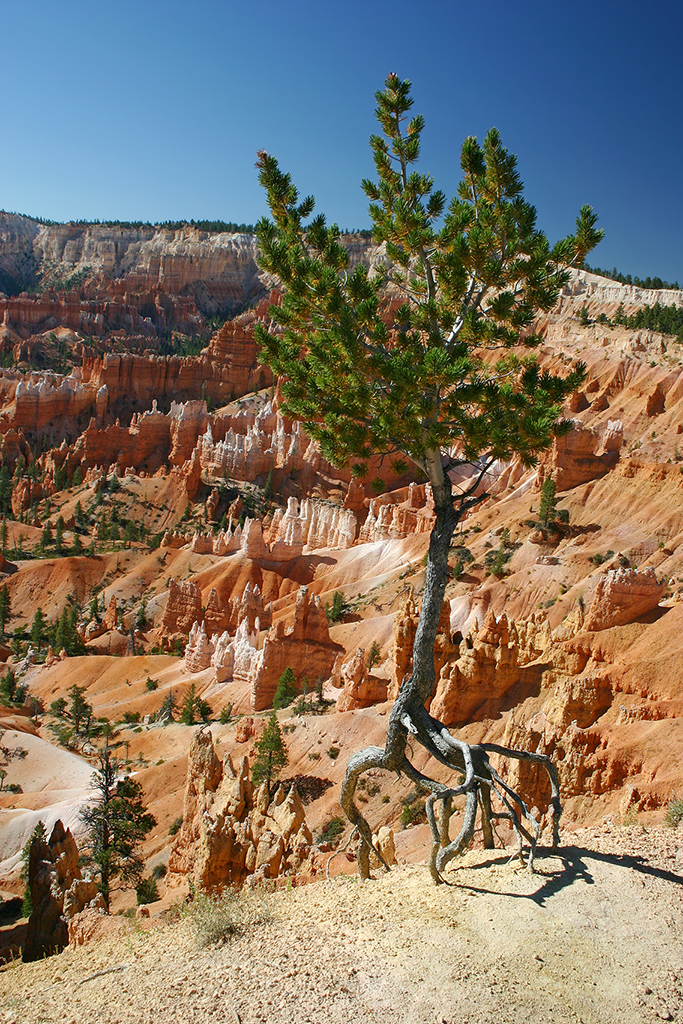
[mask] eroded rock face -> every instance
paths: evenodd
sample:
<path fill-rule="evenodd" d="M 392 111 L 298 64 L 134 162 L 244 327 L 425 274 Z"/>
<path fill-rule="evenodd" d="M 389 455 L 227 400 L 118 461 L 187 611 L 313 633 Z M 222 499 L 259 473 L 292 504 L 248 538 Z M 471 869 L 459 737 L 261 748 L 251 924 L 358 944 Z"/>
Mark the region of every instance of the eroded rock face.
<path fill-rule="evenodd" d="M 322 675 L 323 679 L 330 677 L 337 655 L 344 650 L 331 640 L 326 616 L 318 595 L 312 598 L 307 587 L 301 587 L 297 595 L 293 625 L 286 630 L 281 619 L 269 631 L 263 648 L 254 660 L 250 671 L 252 708 L 257 711 L 271 707 L 278 680 L 288 666 L 292 669 L 297 678 L 306 675 L 310 684 Z"/>
<path fill-rule="evenodd" d="M 419 617 L 411 588 L 401 611 L 395 617 L 393 635 L 393 659 L 392 682 L 388 692 L 389 698 L 396 699 L 403 679 L 412 669 L 413 646 Z M 458 650 L 459 634 L 455 643 L 451 639 L 450 624 L 450 603 L 444 600 L 441 611 L 434 652 L 436 679 L 444 664 L 455 656 Z"/>
<path fill-rule="evenodd" d="M 174 843 L 169 860 L 169 875 L 187 875 L 199 889 L 210 892 L 226 885 L 240 886 L 251 874 L 266 879 L 300 869 L 310 851 L 312 837 L 305 820 L 304 808 L 294 788 L 287 793 L 280 787 L 271 801 L 265 785 L 255 793 L 249 778 L 249 763 L 245 756 L 238 771 L 234 770 L 229 753 L 222 763 L 216 755 L 210 731 L 202 727 L 193 738 L 189 754 L 182 827 Z"/>
<path fill-rule="evenodd" d="M 172 578 L 169 583 L 168 592 L 168 597 L 162 620 L 162 628 L 167 634 L 184 633 L 188 634 L 194 623 L 203 621 L 201 591 L 198 585 L 190 580 L 178 581 Z"/>
<path fill-rule="evenodd" d="M 432 715 L 446 724 L 462 724 L 486 713 L 486 704 L 496 705 L 505 693 L 515 685 L 519 678 L 518 647 L 516 634 L 511 630 L 506 615 L 502 614 L 498 620 L 490 610 L 480 631 L 477 626 L 476 619 L 470 632 L 459 645 L 457 660 L 446 662 L 442 668 L 430 710 Z"/>
<path fill-rule="evenodd" d="M 190 631 L 188 643 L 185 650 L 185 667 L 189 673 L 198 673 L 211 666 L 215 648 L 207 636 L 205 626 L 195 621 Z"/>
<path fill-rule="evenodd" d="M 117 608 L 116 597 L 112 595 L 103 619 L 103 630 L 106 631 L 118 628 L 118 612 Z"/>
<path fill-rule="evenodd" d="M 30 847 L 28 878 L 33 908 L 28 924 L 23 955 L 24 962 L 34 961 L 61 951 L 69 943 L 69 922 L 87 907 L 97 912 L 104 910 L 104 901 L 90 876 L 82 877 L 78 864 L 79 856 L 78 848 L 70 831 L 58 819 L 47 842 L 34 840 Z"/>
<path fill-rule="evenodd" d="M 623 426 L 621 421 L 609 421 L 602 435 L 597 429 L 584 427 L 579 420 L 575 420 L 572 429 L 565 435 L 554 439 L 552 448 L 539 464 L 537 484 L 539 488 L 546 478 L 553 478 L 558 491 L 565 491 L 603 475 L 615 466 L 618 461 L 623 438 Z"/>
<path fill-rule="evenodd" d="M 387 682 L 372 675 L 368 672 L 365 662 L 365 652 L 363 648 L 358 648 L 352 658 L 341 667 L 341 679 L 343 687 L 343 693 L 338 698 L 336 707 L 338 711 L 344 711 L 367 707 L 387 699 Z"/>
<path fill-rule="evenodd" d="M 411 484 L 408 499 L 400 504 L 391 504 L 381 503 L 375 499 L 371 500 L 367 517 L 359 533 L 359 542 L 372 542 L 389 538 L 403 538 L 418 533 L 430 533 L 435 521 L 433 495 L 430 485 Z"/>
<path fill-rule="evenodd" d="M 608 571 L 598 582 L 593 601 L 585 620 L 584 628 L 589 631 L 598 631 L 613 626 L 629 623 L 657 607 L 666 590 L 666 582 L 658 582 L 653 568 L 639 569 L 621 567 L 615 570 Z"/>

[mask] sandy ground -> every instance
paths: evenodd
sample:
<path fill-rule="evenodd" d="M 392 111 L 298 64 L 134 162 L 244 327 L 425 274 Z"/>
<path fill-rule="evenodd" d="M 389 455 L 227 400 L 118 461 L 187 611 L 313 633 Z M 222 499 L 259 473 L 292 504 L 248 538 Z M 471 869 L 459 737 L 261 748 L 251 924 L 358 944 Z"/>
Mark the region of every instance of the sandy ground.
<path fill-rule="evenodd" d="M 210 1022 L 294 1024 L 390 1024 L 436 1024 L 581 1021 L 585 1024 L 614 1024 L 683 1019 L 683 832 L 636 827 L 587 829 L 565 835 L 566 845 L 555 855 L 547 851 L 538 859 L 538 872 L 532 876 L 500 851 L 470 853 L 449 876 L 451 886 L 433 886 L 423 865 L 403 866 L 361 887 L 355 878 L 342 877 L 287 891 L 242 896 L 248 923 L 236 936 L 218 945 L 199 946 L 191 917 L 145 930 L 135 921 L 125 924 L 129 931 L 35 964 L 9 966 L 0 975 L 4 1021 L 13 1024 L 61 1024 L 97 1022 Z"/>

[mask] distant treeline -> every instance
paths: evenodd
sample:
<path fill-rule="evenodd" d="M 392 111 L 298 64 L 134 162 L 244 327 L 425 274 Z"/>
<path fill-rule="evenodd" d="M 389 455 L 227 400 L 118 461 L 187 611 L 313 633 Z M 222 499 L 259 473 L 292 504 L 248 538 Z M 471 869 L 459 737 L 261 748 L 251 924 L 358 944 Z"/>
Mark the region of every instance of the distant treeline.
<path fill-rule="evenodd" d="M 584 264 L 583 269 L 589 272 L 618 282 L 624 284 L 646 289 L 662 289 L 681 290 L 678 282 L 669 283 L 656 276 L 643 279 L 629 275 L 624 275 L 619 272 L 616 267 L 611 270 L 596 268 Z"/>
<path fill-rule="evenodd" d="M 626 315 L 621 304 L 614 317 L 612 323 L 626 326 L 635 329 L 644 328 L 668 335 L 676 336 L 679 341 L 683 343 L 683 307 L 674 305 L 662 305 L 657 301 L 653 306 L 646 305 L 631 315 Z"/>
<path fill-rule="evenodd" d="M 201 231 L 212 233 L 232 233 L 255 234 L 255 225 L 233 222 L 226 222 L 222 220 L 182 220 L 178 221 L 168 220 L 160 222 L 138 221 L 104 220 L 96 219 L 92 220 L 82 219 L 60 222 L 46 218 L 30 216 L 12 211 L 0 211 L 11 216 L 16 216 L 36 222 L 46 226 L 54 226 L 66 224 L 81 226 L 97 225 L 106 227 L 128 229 L 159 228 L 175 231 L 189 226 Z M 343 229 L 341 235 L 359 236 L 370 242 L 373 232 L 369 229 Z"/>
<path fill-rule="evenodd" d="M 254 234 L 255 230 L 254 225 L 233 222 L 201 220 L 168 221 L 158 222 L 106 220 L 82 220 L 69 221 L 70 224 L 82 226 L 100 226 L 127 229 L 160 228 L 173 231 L 192 226 L 198 230 L 213 233 L 233 233 Z"/>

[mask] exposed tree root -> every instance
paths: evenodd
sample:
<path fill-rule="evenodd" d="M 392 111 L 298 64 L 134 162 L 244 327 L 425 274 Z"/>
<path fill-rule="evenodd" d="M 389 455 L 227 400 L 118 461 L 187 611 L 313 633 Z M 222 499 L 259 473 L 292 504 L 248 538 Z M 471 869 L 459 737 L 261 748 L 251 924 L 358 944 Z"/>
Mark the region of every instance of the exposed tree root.
<path fill-rule="evenodd" d="M 395 770 L 430 791 L 425 807 L 432 834 L 432 846 L 429 865 L 432 876 L 437 883 L 443 882 L 443 871 L 450 861 L 468 849 L 474 837 L 478 809 L 486 848 L 494 847 L 492 821 L 509 820 L 517 839 L 519 860 L 532 872 L 536 846 L 541 833 L 541 826 L 531 807 L 506 783 L 491 763 L 488 755 L 492 753 L 506 758 L 531 762 L 545 768 L 551 783 L 550 809 L 553 821 L 553 849 L 559 844 L 560 795 L 557 774 L 552 762 L 546 756 L 491 744 L 470 745 L 452 736 L 445 727 L 422 709 L 417 727 L 413 719 L 402 723 L 431 754 L 460 773 L 459 785 L 450 787 L 427 776 L 414 767 L 405 753 L 398 759 L 390 747 L 389 740 L 393 731 L 390 724 L 387 748 L 370 747 L 356 753 L 350 758 L 342 790 L 340 804 L 360 835 L 358 862 L 361 879 L 370 878 L 370 850 L 374 852 L 387 871 L 388 866 L 372 842 L 372 830 L 353 799 L 358 780 L 369 769 Z M 454 798 L 465 796 L 464 818 L 458 835 L 451 841 L 449 830 Z M 524 856 L 524 841 L 529 847 L 526 862 Z M 492 797 L 500 808 L 494 811 Z"/>

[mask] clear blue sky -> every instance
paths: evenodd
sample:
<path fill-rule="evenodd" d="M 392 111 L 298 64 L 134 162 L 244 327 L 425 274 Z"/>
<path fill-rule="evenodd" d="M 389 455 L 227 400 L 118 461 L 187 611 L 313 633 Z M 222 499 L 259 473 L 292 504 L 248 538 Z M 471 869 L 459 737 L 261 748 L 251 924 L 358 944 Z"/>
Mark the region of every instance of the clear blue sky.
<path fill-rule="evenodd" d="M 257 149 L 266 148 L 291 172 L 302 193 L 315 193 L 319 207 L 343 227 L 368 227 L 367 204 L 358 182 L 373 172 L 367 140 L 374 127 L 374 93 L 390 70 L 414 82 L 415 108 L 426 116 L 422 166 L 450 196 L 459 178 L 459 149 L 463 138 L 497 125 L 508 148 L 517 155 L 528 199 L 538 207 L 540 224 L 553 240 L 572 230 L 579 206 L 588 201 L 598 212 L 607 238 L 591 257 L 594 264 L 683 282 L 682 12 L 678 1 L 549 3 L 545 0 L 420 0 L 349 0 L 345 2 L 188 0 L 0 0 L 2 61 L 0 208 L 56 219 L 218 219 L 253 222 L 265 211 L 253 165 Z"/>

